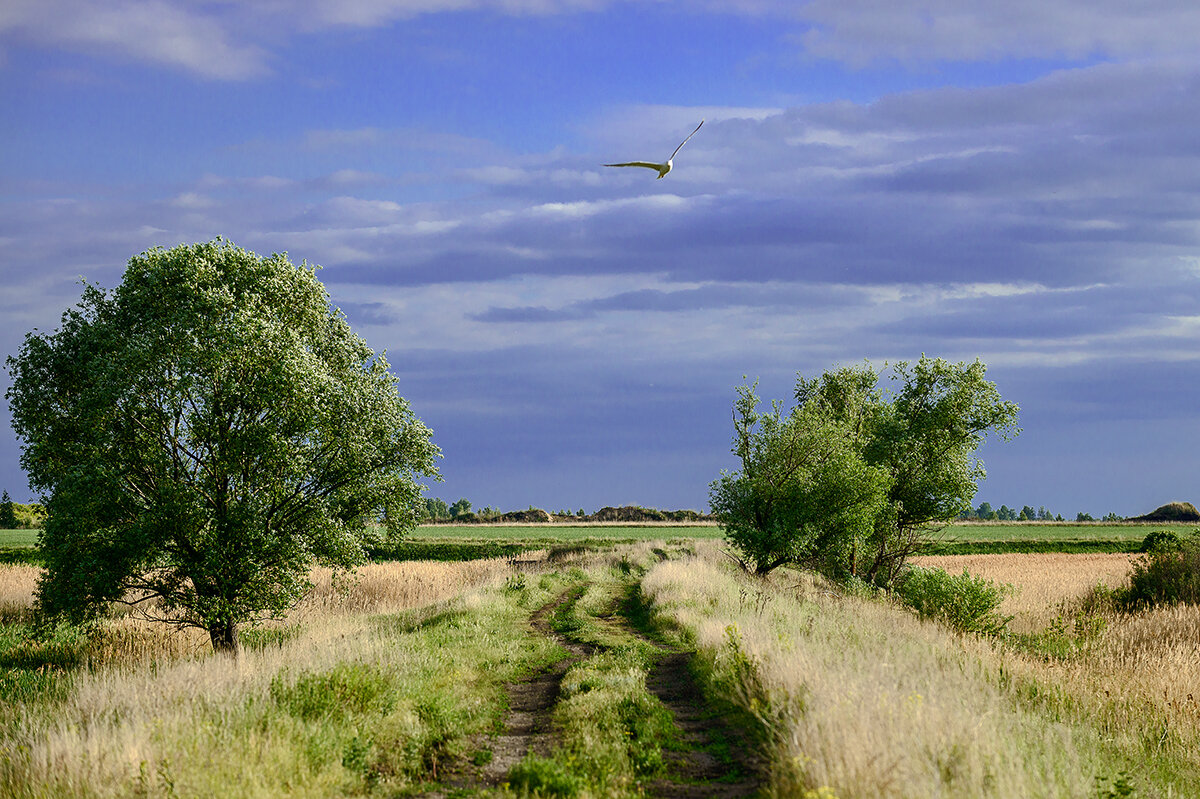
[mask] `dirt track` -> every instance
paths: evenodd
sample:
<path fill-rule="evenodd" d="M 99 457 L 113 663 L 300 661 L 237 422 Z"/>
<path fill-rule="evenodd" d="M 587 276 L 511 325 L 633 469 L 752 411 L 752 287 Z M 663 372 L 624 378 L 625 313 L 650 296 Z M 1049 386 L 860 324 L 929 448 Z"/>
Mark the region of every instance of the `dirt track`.
<path fill-rule="evenodd" d="M 663 749 L 669 773 L 643 785 L 647 796 L 668 799 L 755 797 L 761 789 L 761 764 L 737 727 L 713 711 L 704 697 L 689 666 L 692 653 L 668 651 L 660 647 L 661 654 L 648 674 L 645 687 L 671 712 L 682 741 L 683 749 Z M 548 620 L 555 611 L 578 598 L 588 586 L 579 583 L 533 613 L 529 621 L 534 630 L 557 641 L 569 654 L 524 681 L 508 685 L 509 707 L 501 734 L 478 740 L 479 749 L 492 751 L 491 761 L 478 767 L 463 762 L 442 777 L 442 790 L 424 794 L 431 798 L 497 787 L 503 783 L 511 769 L 531 753 L 545 757 L 555 748 L 556 734 L 551 720 L 567 670 L 596 652 L 594 646 L 556 634 Z M 647 640 L 622 614 L 616 613 L 607 621 L 640 638 Z"/>

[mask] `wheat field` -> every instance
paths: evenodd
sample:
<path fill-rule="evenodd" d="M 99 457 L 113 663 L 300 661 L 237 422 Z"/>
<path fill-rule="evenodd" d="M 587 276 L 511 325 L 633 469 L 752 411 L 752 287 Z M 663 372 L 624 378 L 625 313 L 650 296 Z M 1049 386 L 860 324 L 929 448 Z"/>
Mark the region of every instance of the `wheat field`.
<path fill-rule="evenodd" d="M 1018 632 L 1029 632 L 1046 627 L 1057 613 L 1060 604 L 1075 601 L 1099 583 L 1114 589 L 1126 579 L 1134 556 L 1126 554 L 994 554 L 915 557 L 914 564 L 930 568 L 941 568 L 954 575 L 965 570 L 978 577 L 1013 586 L 1015 590 L 1000 608 L 1001 612 L 1015 616 L 1009 628 Z"/>

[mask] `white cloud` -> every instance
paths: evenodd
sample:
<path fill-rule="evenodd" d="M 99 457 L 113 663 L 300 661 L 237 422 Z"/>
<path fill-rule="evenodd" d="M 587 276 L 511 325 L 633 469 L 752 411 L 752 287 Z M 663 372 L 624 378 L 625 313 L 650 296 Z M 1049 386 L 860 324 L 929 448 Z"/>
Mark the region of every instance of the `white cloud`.
<path fill-rule="evenodd" d="M 963 0 L 897 0 L 883 4 L 864 0 L 810 0 L 797 13 L 800 23 L 811 26 L 799 38 L 808 54 L 861 66 L 886 58 L 904 62 L 997 60 L 1007 58 L 1057 58 L 1086 59 L 1098 56 L 1129 58 L 1193 52 L 1200 30 L 1200 6 L 1185 0 L 1168 0 L 1147 6 L 1120 0 L 1011 0 L 1001 3 L 982 3 Z"/>
<path fill-rule="evenodd" d="M 0 17 L 0 34 L 13 32 L 37 43 L 83 52 L 173 66 L 209 79 L 240 80 L 262 76 L 269 72 L 267 51 L 257 44 L 250 43 L 231 32 L 239 26 L 222 15 L 195 10 L 192 5 L 162 0 L 120 0 L 98 3 L 87 0 L 35 0 L 10 6 L 7 13 Z"/>
<path fill-rule="evenodd" d="M 201 210 L 213 207 L 215 203 L 211 198 L 195 192 L 185 192 L 178 195 L 169 201 L 170 205 L 179 208 L 191 210 Z"/>
<path fill-rule="evenodd" d="M 906 62 L 999 60 L 1013 58 L 1136 58 L 1191 54 L 1200 35 L 1200 7 L 1187 0 L 1163 0 L 1147 7 L 1120 0 L 1015 0 L 1003 3 L 980 3 L 967 0 L 898 0 L 883 4 L 861 0 L 754 0 L 710 0 L 704 3 L 675 3 L 678 13 L 776 17 L 794 29 L 791 35 L 806 54 L 861 66 L 886 60 Z M 575 14 L 622 6 L 617 0 L 307 0 L 303 2 L 185 2 L 181 0 L 9 0 L 0 7 L 0 35 L 17 36 L 40 45 L 176 67 L 211 80 L 244 80 L 270 74 L 271 49 L 295 35 L 341 28 L 378 28 L 429 15 L 478 11 L 520 16 Z M 711 119 L 760 119 L 778 109 L 716 107 L 691 109 Z"/>

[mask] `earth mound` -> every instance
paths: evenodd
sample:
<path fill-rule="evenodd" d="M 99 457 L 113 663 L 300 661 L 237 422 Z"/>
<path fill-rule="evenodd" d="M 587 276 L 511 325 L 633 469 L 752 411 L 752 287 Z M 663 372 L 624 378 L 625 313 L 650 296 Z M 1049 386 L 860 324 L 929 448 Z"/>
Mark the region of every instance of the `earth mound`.
<path fill-rule="evenodd" d="M 1132 519 L 1132 521 L 1163 522 L 1189 522 L 1200 521 L 1200 513 L 1192 503 L 1186 502 L 1172 502 L 1158 508 L 1150 513 Z"/>

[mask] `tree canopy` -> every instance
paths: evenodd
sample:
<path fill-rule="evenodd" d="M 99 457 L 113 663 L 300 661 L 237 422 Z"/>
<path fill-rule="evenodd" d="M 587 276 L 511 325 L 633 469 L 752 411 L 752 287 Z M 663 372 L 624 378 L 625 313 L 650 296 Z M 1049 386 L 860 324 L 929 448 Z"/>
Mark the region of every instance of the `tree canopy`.
<path fill-rule="evenodd" d="M 869 535 L 886 498 L 888 484 L 886 472 L 865 462 L 850 422 L 840 416 L 829 401 L 804 402 L 785 415 L 777 402 L 768 412 L 760 412 L 753 386 L 742 386 L 735 407 L 734 450 L 744 465 L 740 472 L 723 474 L 710 488 L 710 506 L 724 527 L 726 539 L 764 574 L 784 564 L 835 560 L 844 556 Z"/>
<path fill-rule="evenodd" d="M 259 256 L 219 239 L 208 243 L 148 251 L 130 260 L 121 285 L 111 292 L 86 284 L 79 305 L 66 311 L 56 333 L 29 333 L 17 355 L 7 360 L 14 381 L 7 394 L 31 486 L 44 493 L 49 516 L 40 542 L 47 567 L 38 588 L 38 604 L 48 613 L 88 616 L 114 601 L 134 602 L 165 621 L 206 629 L 216 649 L 238 651 L 238 624 L 281 614 L 302 595 L 313 563 L 347 568 L 364 561 L 364 547 L 383 529 L 394 535 L 416 523 L 421 507 L 419 477 L 437 475 L 431 434 L 399 394 L 385 357 L 372 351 L 335 308 L 312 268 L 292 265 L 285 255 Z"/>
<path fill-rule="evenodd" d="M 1016 434 L 1017 405 L 1002 401 L 982 362 L 954 364 L 924 356 L 915 364 L 903 362 L 892 365 L 890 377 L 899 387 L 886 394 L 879 386 L 880 374 L 868 365 L 828 370 L 817 379 L 798 375 L 795 392 L 796 406 L 786 416 L 777 402 L 770 413 L 759 414 L 753 388 L 740 387 L 735 407 L 734 452 L 742 462 L 742 470 L 725 474 L 711 486 L 710 504 L 725 528 L 727 539 L 763 572 L 784 564 L 806 562 L 888 584 L 921 542 L 927 524 L 951 519 L 969 507 L 985 469 L 973 454 L 989 431 L 1007 439 Z"/>

